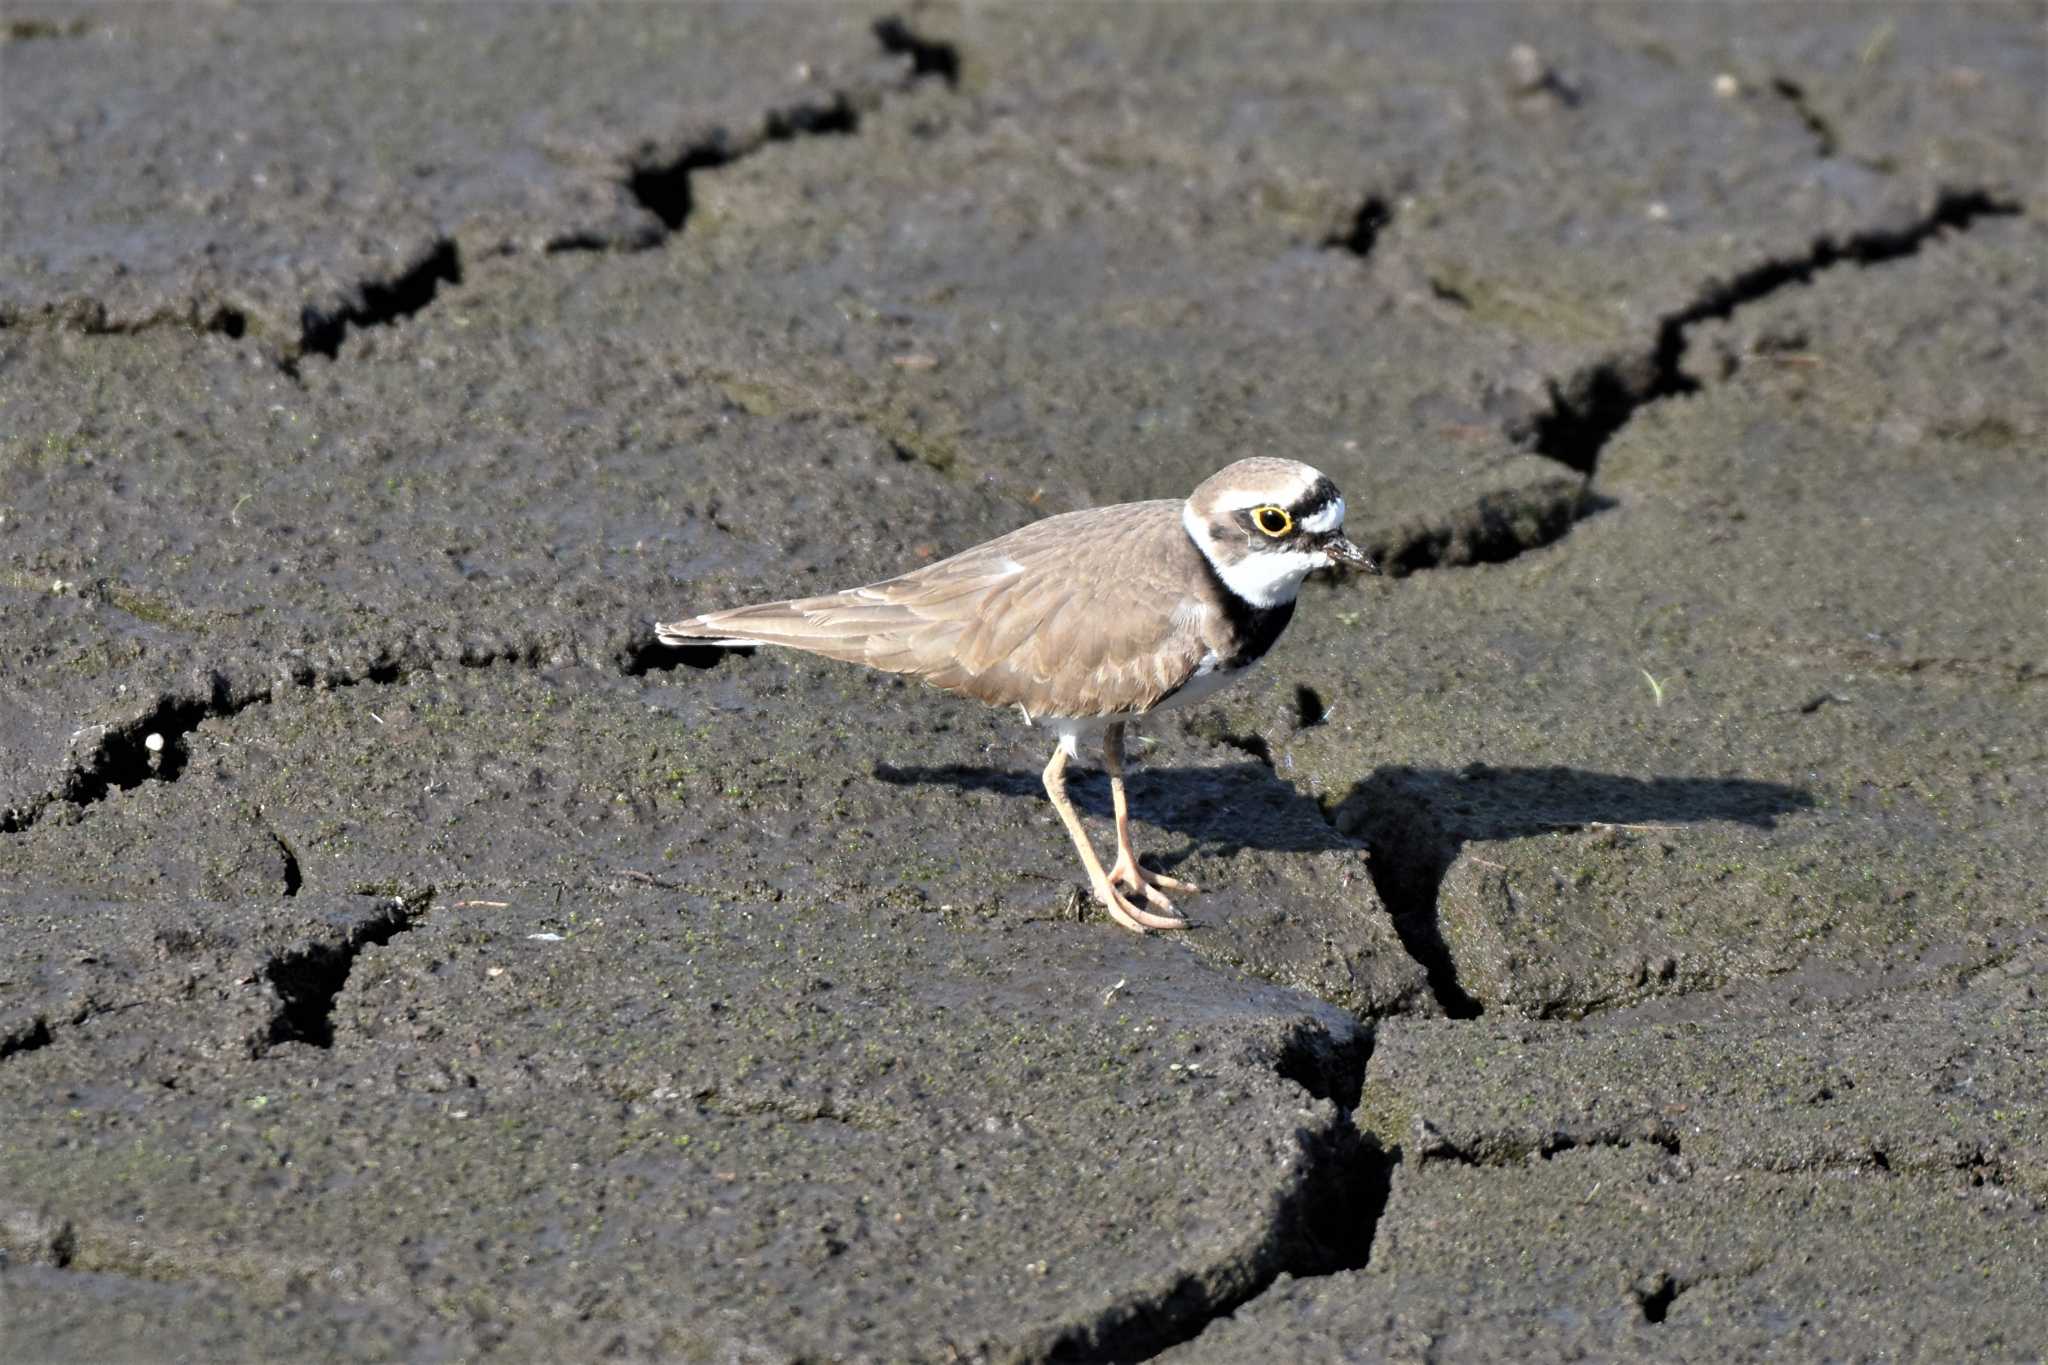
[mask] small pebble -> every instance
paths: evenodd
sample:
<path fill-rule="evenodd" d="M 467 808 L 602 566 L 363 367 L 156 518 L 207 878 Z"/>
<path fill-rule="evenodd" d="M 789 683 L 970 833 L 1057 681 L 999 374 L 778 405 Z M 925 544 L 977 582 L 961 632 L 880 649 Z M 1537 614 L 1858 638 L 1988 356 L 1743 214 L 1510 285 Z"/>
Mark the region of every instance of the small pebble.
<path fill-rule="evenodd" d="M 165 746 L 165 740 L 161 734 L 152 732 L 145 737 L 144 746 L 150 753 L 161 753 Z"/>

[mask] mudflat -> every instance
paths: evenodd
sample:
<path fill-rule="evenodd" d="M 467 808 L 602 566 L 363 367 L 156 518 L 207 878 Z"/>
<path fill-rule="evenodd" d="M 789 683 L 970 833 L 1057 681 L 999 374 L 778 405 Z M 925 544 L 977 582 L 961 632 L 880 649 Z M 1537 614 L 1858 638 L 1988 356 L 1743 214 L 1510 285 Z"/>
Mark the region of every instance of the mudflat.
<path fill-rule="evenodd" d="M 2048 556 L 2048 46 L 2042 5 L 1692 6 L 150 6 L 13 3 L 0 38 L 0 1357 L 52 1359 L 1809 1359 L 2038 1360 L 2048 1331 Z M 1250 683 L 1146 727 L 1133 780 L 1140 846 L 1205 890 L 1186 934 L 1139 939 L 1082 910 L 1070 848 L 1038 786 L 1045 732 L 912 683 L 801 656 L 661 648 L 653 619 L 875 580 L 1060 510 L 1184 492 L 1249 454 L 1300 458 L 1331 474 L 1387 578 L 1309 584 L 1290 630 Z M 1088 771 L 1072 791 L 1106 839 L 1107 784 Z"/>

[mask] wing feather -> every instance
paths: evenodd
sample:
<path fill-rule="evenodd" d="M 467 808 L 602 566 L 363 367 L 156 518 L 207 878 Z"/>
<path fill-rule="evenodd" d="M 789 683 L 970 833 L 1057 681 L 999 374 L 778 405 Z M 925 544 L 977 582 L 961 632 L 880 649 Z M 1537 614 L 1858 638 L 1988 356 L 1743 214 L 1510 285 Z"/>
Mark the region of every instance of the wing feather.
<path fill-rule="evenodd" d="M 774 645 L 921 677 L 937 686 L 1000 706 L 1023 705 L 1034 714 L 1093 716 L 1145 711 L 1182 685 L 1207 653 L 1201 628 L 1202 603 L 1189 586 L 1201 573 L 1200 556 L 1180 527 L 1180 502 L 1160 501 L 1094 509 L 1045 519 L 912 573 L 846 591 L 713 612 L 655 627 L 664 644 Z"/>

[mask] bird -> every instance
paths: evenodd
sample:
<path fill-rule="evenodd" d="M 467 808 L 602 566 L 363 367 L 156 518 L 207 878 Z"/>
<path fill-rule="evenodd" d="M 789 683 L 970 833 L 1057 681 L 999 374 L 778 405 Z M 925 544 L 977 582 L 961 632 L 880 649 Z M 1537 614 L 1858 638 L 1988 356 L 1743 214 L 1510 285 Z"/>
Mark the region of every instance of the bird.
<path fill-rule="evenodd" d="M 1021 712 L 1027 723 L 1052 729 L 1058 741 L 1042 775 L 1044 789 L 1077 851 L 1093 897 L 1116 923 L 1139 934 L 1189 926 L 1166 893 L 1194 894 L 1198 886 L 1142 867 L 1132 843 L 1124 781 L 1125 728 L 1135 718 L 1193 704 L 1244 676 L 1271 649 L 1292 617 L 1301 583 L 1312 571 L 1343 566 L 1379 572 L 1370 557 L 1342 534 L 1346 504 L 1336 485 L 1315 467 L 1290 459 L 1261 456 L 1236 460 L 1203 481 L 1186 497 L 1100 506 L 1047 517 L 900 576 L 828 594 L 742 606 L 655 625 L 656 638 L 668 646 L 785 647 L 921 679 L 939 689 Z M 1065 769 L 1085 742 L 1100 743 L 1111 790 L 1118 853 L 1105 870 L 1066 790 Z"/>

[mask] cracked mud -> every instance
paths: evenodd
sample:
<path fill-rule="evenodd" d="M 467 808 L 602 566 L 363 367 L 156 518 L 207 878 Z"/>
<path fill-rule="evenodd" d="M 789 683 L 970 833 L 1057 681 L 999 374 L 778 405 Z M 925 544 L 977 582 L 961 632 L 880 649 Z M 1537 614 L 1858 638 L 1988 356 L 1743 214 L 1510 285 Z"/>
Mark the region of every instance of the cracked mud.
<path fill-rule="evenodd" d="M 144 9 L 18 3 L 0 33 L 6 175 L 0 237 L 0 1357 L 37 1358 L 1383 1359 L 2037 1359 L 2048 1283 L 2048 1012 L 2048 567 L 2040 7 L 1572 10 L 1174 7 Z M 1183 939 L 1139 941 L 1071 911 L 1072 859 L 1037 784 L 1042 734 L 902 682 L 806 658 L 659 647 L 652 618 L 872 579 L 1069 507 L 1174 493 L 1244 453 L 1294 455 L 1332 473 L 1387 580 L 1316 584 L 1257 679 L 1147 733 L 1131 783 L 1141 845 L 1209 890 Z M 1100 833 L 1107 783 L 1084 773 L 1072 793 Z"/>

